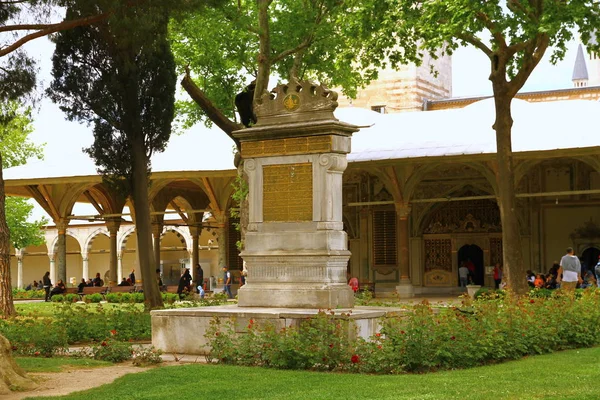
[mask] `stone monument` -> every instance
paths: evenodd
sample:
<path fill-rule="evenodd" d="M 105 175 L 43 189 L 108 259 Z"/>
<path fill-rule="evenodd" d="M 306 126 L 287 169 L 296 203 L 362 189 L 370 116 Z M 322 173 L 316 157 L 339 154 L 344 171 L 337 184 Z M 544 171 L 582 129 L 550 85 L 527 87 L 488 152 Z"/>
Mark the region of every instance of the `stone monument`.
<path fill-rule="evenodd" d="M 320 85 L 304 81 L 279 85 L 269 93 L 265 93 L 255 108 L 257 123 L 250 128 L 237 131 L 232 134 L 241 141 L 241 154 L 249 185 L 249 223 L 246 233 L 244 250 L 241 254 L 248 268 L 248 283 L 239 290 L 238 298 L 240 307 L 343 308 L 353 307 L 354 294 L 346 281 L 347 264 L 350 256 L 342 220 L 342 174 L 346 168 L 352 133 L 358 131 L 358 127 L 338 121 L 333 113 L 337 105 L 337 94 Z"/>
<path fill-rule="evenodd" d="M 238 292 L 238 305 L 232 305 L 152 311 L 152 344 L 164 352 L 180 354 L 207 354 L 210 350 L 205 334 L 215 318 L 231 323 L 236 333 L 244 334 L 250 320 L 271 324 L 277 329 L 299 325 L 305 320 L 318 314 L 319 309 L 337 309 L 338 317 L 352 320 L 356 330 L 348 333 L 367 339 L 380 330 L 380 321 L 387 315 L 403 311 L 389 308 L 358 307 L 349 312 L 354 304 L 353 292 L 346 282 L 346 268 L 350 256 L 342 221 L 342 175 L 347 165 L 351 134 L 359 128 L 339 121 L 332 114 L 337 105 L 337 93 L 310 82 L 295 82 L 285 85 L 279 85 L 256 106 L 257 125 L 233 133 L 240 140 L 244 169 L 249 181 L 249 222 L 245 239 L 245 248 L 241 255 L 247 264 L 249 281 Z"/>

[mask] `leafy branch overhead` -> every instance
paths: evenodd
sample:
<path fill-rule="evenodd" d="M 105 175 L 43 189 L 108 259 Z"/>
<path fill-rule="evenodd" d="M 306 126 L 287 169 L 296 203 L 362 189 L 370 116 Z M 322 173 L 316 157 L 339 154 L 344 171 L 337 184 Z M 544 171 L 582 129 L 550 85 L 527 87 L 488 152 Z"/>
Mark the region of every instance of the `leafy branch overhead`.
<path fill-rule="evenodd" d="M 170 33 L 172 46 L 180 72 L 185 73 L 182 85 L 193 101 L 178 101 L 178 115 L 186 128 L 198 122 L 214 123 L 231 136 L 232 131 L 243 127 L 236 118 L 235 98 L 250 82 L 254 82 L 253 101 L 267 90 L 272 75 L 284 79 L 313 79 L 339 88 L 352 97 L 357 89 L 377 76 L 377 68 L 386 62 L 382 54 L 369 51 L 368 39 L 382 35 L 380 26 L 371 22 L 380 19 L 376 0 L 309 0 L 301 1 L 267 0 L 249 1 L 228 1 L 224 6 L 172 20 Z"/>

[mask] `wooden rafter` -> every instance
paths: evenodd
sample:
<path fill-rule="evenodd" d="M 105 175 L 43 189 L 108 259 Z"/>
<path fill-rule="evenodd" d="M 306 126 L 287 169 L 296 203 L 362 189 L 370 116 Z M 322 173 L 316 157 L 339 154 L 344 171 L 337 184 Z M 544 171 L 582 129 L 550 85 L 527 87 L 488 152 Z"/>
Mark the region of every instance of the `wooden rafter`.
<path fill-rule="evenodd" d="M 169 204 L 179 215 L 184 222 L 184 223 L 188 224 L 188 218 L 177 204 L 172 200 L 171 200 Z"/>
<path fill-rule="evenodd" d="M 105 214 L 105 212 L 101 205 L 99 204 L 90 192 L 89 190 L 85 190 L 83 194 L 94 207 L 98 212 L 101 215 Z"/>
<path fill-rule="evenodd" d="M 201 177 L 202 181 L 207 191 L 207 194 L 211 202 L 212 208 L 215 213 L 220 214 L 222 213 L 222 211 L 217 200 L 215 193 L 209 180 L 207 177 Z"/>
<path fill-rule="evenodd" d="M 60 219 L 60 214 L 49 193 L 47 189 L 44 185 L 38 185 L 38 187 L 43 196 L 46 200 L 49 206 L 52 211 L 52 215 L 55 221 L 61 220 Z"/>
<path fill-rule="evenodd" d="M 25 186 L 29 192 L 39 205 L 45 210 L 48 215 L 50 215 L 54 222 L 59 219 L 59 215 L 56 211 L 54 207 L 50 205 L 50 203 L 42 193 L 38 187 L 34 185 Z"/>

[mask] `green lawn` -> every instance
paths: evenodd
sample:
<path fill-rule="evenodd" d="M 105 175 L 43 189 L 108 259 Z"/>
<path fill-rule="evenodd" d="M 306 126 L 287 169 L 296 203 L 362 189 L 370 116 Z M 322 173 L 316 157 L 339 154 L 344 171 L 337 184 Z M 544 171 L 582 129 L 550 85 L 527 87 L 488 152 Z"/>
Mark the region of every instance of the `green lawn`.
<path fill-rule="evenodd" d="M 59 372 L 65 369 L 99 367 L 109 366 L 113 364 L 108 362 L 89 359 L 82 359 L 70 357 L 55 357 L 51 358 L 29 357 L 15 357 L 17 364 L 27 372 Z"/>
<path fill-rule="evenodd" d="M 399 399 L 445 400 L 458 399 L 513 399 L 517 400 L 538 399 L 563 399 L 582 400 L 599 398 L 600 366 L 600 348 L 569 351 L 534 357 L 507 363 L 464 370 L 416 375 L 382 376 L 285 371 L 253 368 L 205 365 L 187 365 L 158 368 L 120 378 L 112 384 L 60 398 L 88 400 L 92 398 L 111 399 L 164 399 L 168 398 L 187 399 Z"/>

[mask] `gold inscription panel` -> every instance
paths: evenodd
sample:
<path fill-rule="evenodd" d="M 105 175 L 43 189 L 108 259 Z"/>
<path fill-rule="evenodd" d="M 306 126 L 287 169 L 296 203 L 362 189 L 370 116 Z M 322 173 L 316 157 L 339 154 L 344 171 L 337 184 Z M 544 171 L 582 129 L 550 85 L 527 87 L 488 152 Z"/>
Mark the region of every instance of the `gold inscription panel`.
<path fill-rule="evenodd" d="M 325 136 L 314 136 L 295 138 L 276 139 L 242 143 L 242 156 L 246 158 L 283 155 L 300 154 L 317 153 L 328 152 L 332 151 L 332 143 L 333 139 L 330 134 Z"/>
<path fill-rule="evenodd" d="M 282 222 L 305 221 L 312 221 L 313 215 L 312 163 L 299 163 L 298 164 L 272 165 L 263 167 L 263 220 L 266 222 Z"/>

